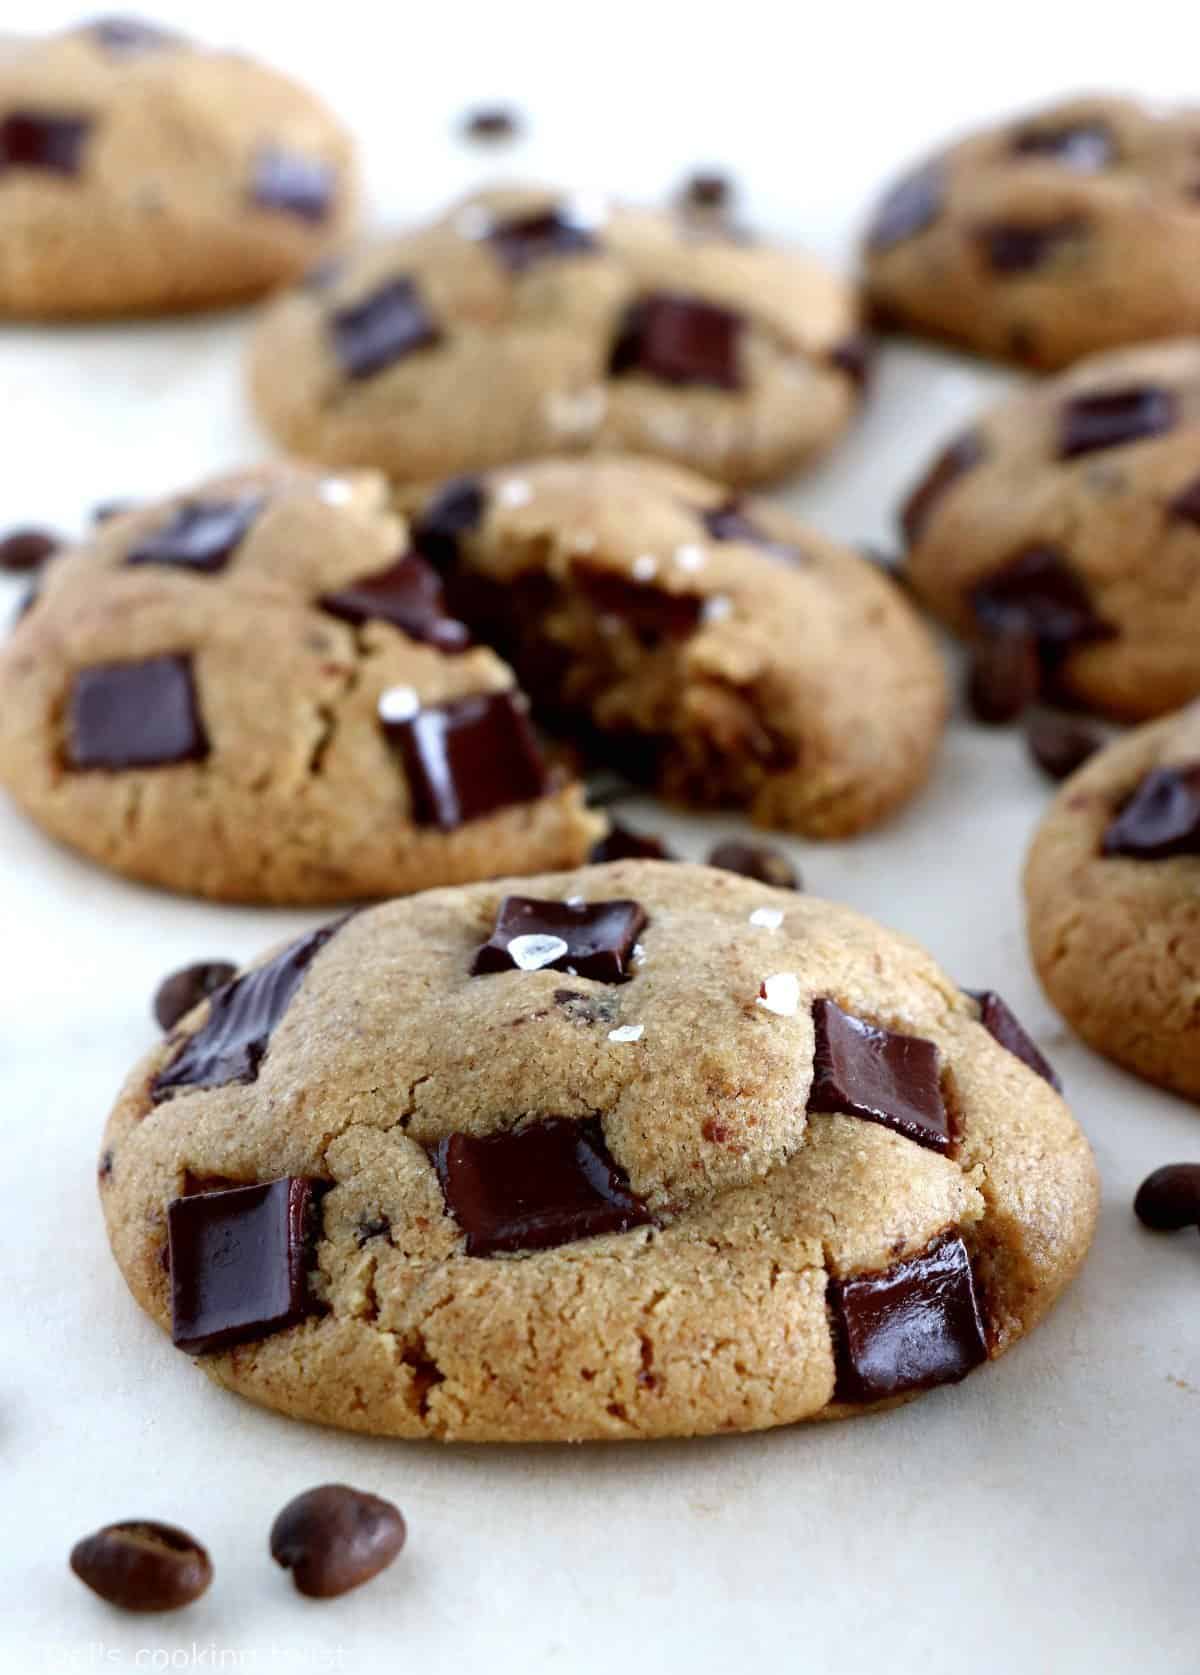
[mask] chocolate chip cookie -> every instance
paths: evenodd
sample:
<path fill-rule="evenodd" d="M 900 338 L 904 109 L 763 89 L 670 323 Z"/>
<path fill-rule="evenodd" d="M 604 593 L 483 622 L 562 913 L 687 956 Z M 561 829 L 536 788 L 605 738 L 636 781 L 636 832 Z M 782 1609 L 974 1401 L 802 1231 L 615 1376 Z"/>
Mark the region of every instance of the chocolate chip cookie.
<path fill-rule="evenodd" d="M 699 230 L 679 218 L 531 189 L 494 191 L 462 203 L 430 227 L 370 248 L 277 301 L 265 314 L 252 344 L 249 375 L 253 400 L 267 428 L 292 452 L 334 464 L 375 465 L 399 481 L 422 481 L 548 454 L 626 451 L 663 456 L 739 485 L 780 476 L 826 451 L 850 422 L 866 367 L 852 289 L 807 257 Z"/>
<path fill-rule="evenodd" d="M 585 810 L 581 787 L 545 760 L 511 671 L 447 612 L 437 573 L 417 554 L 378 477 L 329 478 L 314 470 L 277 466 L 220 479 L 187 494 L 111 518 L 45 570 L 35 601 L 0 652 L 0 783 L 48 832 L 115 870 L 151 883 L 226 900 L 300 903 L 364 898 L 584 859 L 605 823 Z"/>
<path fill-rule="evenodd" d="M 1027 863 L 1025 881 L 1029 935 L 1035 964 L 1048 995 L 1078 1033 L 1094 1048 L 1140 1076 L 1200 1100 L 1200 1046 L 1195 1025 L 1200 973 L 1200 709 L 1193 705 L 1177 715 L 1138 729 L 1094 755 L 1061 789 L 1037 832 Z"/>
<path fill-rule="evenodd" d="M 909 580 L 928 605 L 964 636 L 1028 641 L 1034 649 L 1043 690 L 1121 719 L 1140 720 L 1170 711 L 1200 694 L 1200 364 L 1200 340 L 1182 340 L 1100 355 L 1002 402 L 941 450 L 902 508 Z"/>
<path fill-rule="evenodd" d="M 356 191 L 351 140 L 311 93 L 240 54 L 203 49 L 166 30 L 128 19 L 104 18 L 49 37 L 23 42 L 0 61 L 0 313 L 19 316 L 103 315 L 206 307 L 253 296 L 296 278 L 341 241 L 354 214 Z"/>
<path fill-rule="evenodd" d="M 284 1413 L 359 1431 L 450 1440 L 569 1440 L 703 1434 L 863 1413 L 963 1377 L 1035 1326 L 1082 1261 L 1096 1220 L 1096 1179 L 1090 1152 L 1035 1046 L 996 994 L 963 994 L 918 947 L 842 907 L 709 868 L 634 860 L 534 878 L 423 893 L 328 925 L 268 957 L 201 1005 L 130 1074 L 104 1135 L 100 1190 L 114 1254 L 138 1303 L 220 1383 Z"/>
<path fill-rule="evenodd" d="M 866 237 L 866 284 L 877 316 L 906 329 L 956 342 L 986 355 L 1042 368 L 1062 367 L 1096 350 L 1200 330 L 1200 109 L 1161 111 L 1121 98 L 1085 96 L 977 132 L 928 160 L 891 187 L 877 208 Z"/>

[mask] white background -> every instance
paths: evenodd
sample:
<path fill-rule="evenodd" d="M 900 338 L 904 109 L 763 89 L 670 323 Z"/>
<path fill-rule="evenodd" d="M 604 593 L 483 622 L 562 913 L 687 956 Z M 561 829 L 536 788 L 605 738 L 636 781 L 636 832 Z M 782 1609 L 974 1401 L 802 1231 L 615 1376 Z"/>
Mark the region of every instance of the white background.
<path fill-rule="evenodd" d="M 957 723 L 932 790 L 888 830 L 846 846 L 791 846 L 812 886 L 921 937 L 964 983 L 999 988 L 1060 1065 L 1104 1175 L 1104 1208 L 1094 1253 L 1078 1285 L 1032 1340 L 964 1384 L 880 1419 L 709 1442 L 493 1451 L 357 1440 L 286 1422 L 216 1390 L 136 1310 L 107 1254 L 93 1184 L 99 1132 L 120 1076 L 154 1038 L 148 998 L 166 970 L 200 956 L 246 956 L 319 916 L 221 909 L 136 889 L 73 859 L 0 804 L 0 1116 L 4 1122 L 0 1331 L 0 1668 L 21 1672 L 153 1668 L 554 1671 L 787 1669 L 808 1675 L 1195 1672 L 1200 1641 L 1197 1529 L 1200 1250 L 1194 1234 L 1154 1239 L 1129 1214 L 1135 1185 L 1156 1164 L 1200 1155 L 1196 1113 L 1072 1045 L 1037 990 L 1024 953 L 1017 875 L 1027 837 L 1049 794 L 1012 736 Z M 323 90 L 362 136 L 375 218 L 402 222 L 493 172 L 599 185 L 654 201 L 697 162 L 724 165 L 746 184 L 748 218 L 848 263 L 854 232 L 881 180 L 964 121 L 1088 85 L 1184 96 L 1197 75 L 1196 27 L 1183 5 L 830 5 L 477 4 L 259 3 L 160 4 L 163 21 L 267 55 Z M 97 499 L 154 494 L 263 451 L 239 395 L 242 316 L 174 323 L 0 332 L 0 528 L 35 519 L 72 530 Z M 947 356 L 889 350 L 868 415 L 833 464 L 787 496 L 800 511 L 849 539 L 886 537 L 896 497 L 935 441 L 1008 379 Z M 410 1546 L 391 1572 L 362 1592 L 325 1605 L 302 1601 L 265 1554 L 270 1519 L 289 1495 L 326 1479 L 347 1481 L 394 1497 L 410 1519 Z M 95 1525 L 136 1514 L 183 1523 L 210 1545 L 217 1579 L 207 1598 L 174 1619 L 119 1619 L 69 1576 L 69 1546 Z M 472 101 L 512 100 L 531 123 L 526 142 L 489 154 L 456 139 L 453 119 Z M 5 1 L 0 28 L 35 29 L 70 20 L 73 7 Z M 671 835 L 692 858 L 737 822 L 674 820 Z"/>

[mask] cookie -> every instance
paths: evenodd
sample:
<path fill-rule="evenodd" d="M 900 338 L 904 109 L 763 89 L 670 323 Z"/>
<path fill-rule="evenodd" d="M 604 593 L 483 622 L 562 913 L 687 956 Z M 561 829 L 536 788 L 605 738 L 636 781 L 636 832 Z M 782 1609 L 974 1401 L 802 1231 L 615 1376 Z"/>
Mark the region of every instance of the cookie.
<path fill-rule="evenodd" d="M 198 1008 L 130 1074 L 104 1134 L 99 1186 L 114 1254 L 138 1303 L 220 1383 L 280 1412 L 353 1430 L 454 1441 L 618 1439 L 753 1430 L 807 1418 L 857 1415 L 961 1378 L 1034 1327 L 1083 1260 L 1097 1213 L 1092 1156 L 1034 1045 L 996 995 L 964 995 L 916 945 L 839 906 L 690 864 L 634 861 L 423 894 L 359 913 L 280 950 Z"/>
<path fill-rule="evenodd" d="M 206 50 L 162 29 L 125 19 L 101 19 L 53 36 L 29 40 L 0 61 L 0 313 L 26 317 L 89 316 L 202 308 L 252 297 L 295 279 L 342 241 L 354 216 L 356 189 L 351 141 L 332 116 L 310 92 L 238 53 Z"/>
<path fill-rule="evenodd" d="M 1177 715 L 1137 729 L 1092 756 L 1062 787 L 1035 835 L 1024 875 L 1028 930 L 1034 962 L 1049 997 L 1087 1044 L 1135 1073 L 1193 1099 L 1200 1099 L 1200 1050 L 1195 1023 L 1200 984 L 1200 928 L 1196 908 L 1200 878 L 1200 708 L 1192 706 Z"/>
<path fill-rule="evenodd" d="M 699 231 L 680 218 L 534 190 L 493 191 L 459 205 L 431 226 L 374 246 L 275 302 L 262 318 L 250 352 L 249 384 L 259 416 L 290 452 L 338 465 L 375 465 L 397 480 L 418 482 L 549 454 L 627 451 L 662 456 L 738 485 L 778 477 L 824 453 L 845 429 L 856 407 L 866 368 L 853 291 L 808 257 Z"/>
<path fill-rule="evenodd" d="M 923 601 L 965 636 L 1024 636 L 1034 643 L 1046 696 L 1064 698 L 1120 719 L 1141 720 L 1172 710 L 1200 694 L 1200 668 L 1195 655 L 1200 629 L 1200 340 L 1182 340 L 1100 355 L 1002 402 L 944 448 L 911 492 L 900 515 L 908 543 L 907 576 Z"/>
<path fill-rule="evenodd" d="M 1200 108 L 1163 111 L 1120 98 L 1084 96 L 975 133 L 928 160 L 891 187 L 879 205 L 866 235 L 865 282 L 874 313 L 886 323 L 957 343 L 985 355 L 1045 369 L 1062 367 L 1097 350 L 1200 330 Z"/>
<path fill-rule="evenodd" d="M 585 809 L 581 787 L 544 759 L 510 669 L 447 614 L 436 573 L 416 555 L 378 477 L 328 479 L 316 471 L 279 466 L 220 479 L 184 496 L 112 517 L 46 569 L 35 601 L 0 652 L 0 783 L 48 832 L 105 865 L 142 881 L 225 900 L 301 903 L 360 899 L 513 871 L 579 863 L 605 827 Z"/>

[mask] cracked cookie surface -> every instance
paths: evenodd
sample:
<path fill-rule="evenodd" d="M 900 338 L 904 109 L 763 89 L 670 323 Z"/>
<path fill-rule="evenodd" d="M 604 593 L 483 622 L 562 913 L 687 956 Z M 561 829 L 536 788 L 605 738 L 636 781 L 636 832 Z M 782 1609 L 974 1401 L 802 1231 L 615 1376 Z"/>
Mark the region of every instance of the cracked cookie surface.
<path fill-rule="evenodd" d="M 198 1008 L 131 1073 L 106 1129 L 99 1184 L 113 1251 L 138 1302 L 222 1384 L 281 1412 L 360 1431 L 451 1440 L 560 1440 L 701 1434 L 856 1413 L 960 1377 L 1034 1326 L 1082 1261 L 1095 1222 L 1096 1182 L 1089 1148 L 1058 1093 L 1017 1054 L 1033 1048 L 994 995 L 981 1004 L 958 990 L 920 949 L 847 909 L 707 868 L 642 861 L 424 894 L 362 912 L 276 955 Z M 476 967 L 518 894 L 530 898 L 507 970 Z M 629 945 L 628 966 L 591 978 L 571 969 L 588 940 Z M 548 913 L 563 934 L 525 934 Z"/>

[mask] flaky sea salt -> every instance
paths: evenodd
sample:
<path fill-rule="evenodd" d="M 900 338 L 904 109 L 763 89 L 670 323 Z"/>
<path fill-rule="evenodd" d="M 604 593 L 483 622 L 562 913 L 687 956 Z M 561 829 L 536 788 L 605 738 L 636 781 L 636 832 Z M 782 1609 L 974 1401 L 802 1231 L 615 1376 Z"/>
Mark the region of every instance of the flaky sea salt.
<path fill-rule="evenodd" d="M 608 1037 L 609 1042 L 621 1043 L 635 1042 L 641 1039 L 644 1032 L 644 1026 L 640 1024 L 619 1026 L 609 1032 Z"/>
<path fill-rule="evenodd" d="M 498 498 L 503 505 L 512 508 L 517 508 L 527 504 L 533 499 L 533 492 L 529 484 L 522 479 L 512 478 L 504 481 L 499 487 Z"/>
<path fill-rule="evenodd" d="M 528 934 L 515 937 L 507 944 L 507 950 L 515 965 L 523 971 L 538 971 L 568 953 L 568 945 L 562 938 L 544 934 Z"/>
<path fill-rule="evenodd" d="M 781 910 L 768 907 L 761 907 L 754 910 L 749 917 L 749 922 L 754 926 L 774 931 L 780 927 L 783 921 L 783 914 Z"/>
<path fill-rule="evenodd" d="M 800 988 L 798 979 L 794 973 L 778 973 L 764 979 L 757 1001 L 758 1005 L 775 1014 L 784 1017 L 794 1016 L 798 1010 Z"/>
<path fill-rule="evenodd" d="M 726 595 L 714 595 L 705 601 L 702 612 L 702 620 L 707 623 L 713 623 L 723 621 L 729 617 L 733 610 L 732 600 Z"/>
<path fill-rule="evenodd" d="M 654 579 L 658 571 L 658 560 L 651 555 L 639 555 L 632 562 L 632 575 L 635 580 L 641 582 L 648 582 Z"/>
<path fill-rule="evenodd" d="M 319 498 L 329 505 L 338 506 L 348 504 L 353 498 L 353 484 L 342 478 L 328 477 L 321 480 L 317 490 Z"/>
<path fill-rule="evenodd" d="M 688 543 L 678 546 L 674 552 L 674 561 L 682 569 L 689 572 L 694 572 L 702 568 L 706 561 L 707 556 L 703 548 L 695 544 Z"/>
<path fill-rule="evenodd" d="M 416 690 L 409 686 L 395 686 L 384 691 L 378 701 L 378 714 L 385 723 L 401 723 L 412 719 L 419 711 L 422 705 Z"/>

